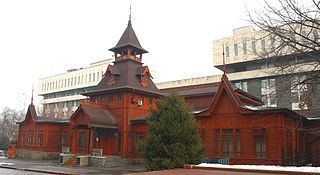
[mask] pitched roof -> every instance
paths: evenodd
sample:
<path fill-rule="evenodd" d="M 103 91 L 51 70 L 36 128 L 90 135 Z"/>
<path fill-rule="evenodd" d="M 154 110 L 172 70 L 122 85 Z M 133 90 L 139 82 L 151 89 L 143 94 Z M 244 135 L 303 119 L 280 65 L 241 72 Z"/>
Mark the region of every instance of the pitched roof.
<path fill-rule="evenodd" d="M 145 53 L 149 52 L 147 51 L 141 46 L 139 41 L 132 27 L 131 20 L 129 20 L 128 23 L 127 27 L 121 37 L 116 46 L 108 50 L 115 52 L 122 48 L 127 46 L 131 46 L 137 48 L 141 53 Z"/>
<path fill-rule="evenodd" d="M 106 77 L 103 77 L 96 87 L 94 87 L 92 91 L 84 94 L 84 95 L 88 95 L 88 96 L 101 93 L 107 93 L 113 91 L 117 91 L 125 89 L 136 90 L 144 92 L 158 95 L 162 95 L 162 94 L 155 85 L 151 79 L 147 79 L 148 86 L 147 87 L 143 87 L 141 83 L 141 80 L 140 75 L 137 75 L 137 71 L 138 72 L 142 71 L 148 67 L 146 66 L 142 67 L 142 63 L 137 62 L 129 59 L 125 60 L 121 61 L 115 62 L 113 66 L 109 65 L 108 70 L 110 66 L 115 68 L 118 72 L 117 76 L 115 74 L 115 79 L 113 84 L 108 84 L 108 81 Z"/>
<path fill-rule="evenodd" d="M 87 115 L 89 115 L 90 119 L 90 126 L 98 127 L 113 128 L 117 128 L 117 121 L 115 117 L 111 114 L 109 110 L 105 109 L 102 109 L 91 106 L 85 105 L 81 105 L 82 108 Z"/>
<path fill-rule="evenodd" d="M 55 123 L 59 124 L 64 123 L 64 124 L 69 123 L 69 120 L 67 119 L 54 118 L 44 117 L 38 116 L 36 112 L 35 107 L 33 104 L 30 104 L 28 107 L 26 116 L 24 120 L 22 121 L 17 122 L 17 124 L 22 124 L 27 122 L 28 118 L 29 118 L 33 121 L 37 123 Z"/>
<path fill-rule="evenodd" d="M 90 126 L 88 127 L 100 127 L 104 128 L 117 129 L 118 127 L 117 123 L 117 119 L 114 117 L 110 111 L 106 109 L 106 108 L 103 104 L 90 102 L 80 101 L 80 105 L 77 110 L 73 113 L 70 119 L 71 124 L 73 124 L 74 117 L 75 118 L 79 116 L 80 115 L 76 115 L 80 112 L 78 111 L 83 111 L 89 118 L 89 123 L 86 123 Z"/>

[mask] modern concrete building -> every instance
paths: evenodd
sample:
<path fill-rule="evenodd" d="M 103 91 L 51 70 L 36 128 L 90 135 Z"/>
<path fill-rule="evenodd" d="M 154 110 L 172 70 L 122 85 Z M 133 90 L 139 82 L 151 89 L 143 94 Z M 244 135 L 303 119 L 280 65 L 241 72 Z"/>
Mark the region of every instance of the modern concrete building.
<path fill-rule="evenodd" d="M 237 77 L 237 79 L 231 79 L 236 86 L 247 91 L 252 94 L 262 99 L 266 106 L 281 107 L 285 107 L 290 109 L 297 110 L 312 108 L 317 108 L 320 103 L 319 92 L 320 87 L 316 84 L 313 92 L 308 92 L 309 86 L 301 87 L 298 82 L 304 81 L 311 74 L 319 73 L 319 68 L 314 69 L 313 64 L 303 64 L 310 61 L 309 55 L 295 52 L 289 47 L 285 46 L 284 41 L 271 35 L 263 31 L 256 31 L 249 26 L 238 28 L 233 30 L 233 35 L 225 38 L 214 40 L 213 45 L 213 59 L 215 67 L 221 70 L 224 69 L 224 59 L 225 61 L 226 71 L 230 77 Z M 301 34 L 317 41 L 319 36 L 317 30 L 302 28 Z M 294 42 L 304 42 L 303 36 L 288 34 Z M 278 69 L 281 67 L 285 67 L 288 65 L 293 65 L 291 69 L 285 72 Z M 308 103 L 303 99 L 306 93 L 310 93 L 311 98 Z M 223 51 L 225 54 L 225 60 L 223 57 Z M 309 35 L 304 35 L 304 33 L 309 33 Z"/>
<path fill-rule="evenodd" d="M 81 94 L 91 91 L 92 87 L 96 86 L 102 78 L 109 64 L 111 64 L 115 59 L 109 59 L 89 64 L 89 66 L 81 68 L 68 70 L 67 72 L 60 74 L 40 79 L 39 81 L 38 94 L 43 97 L 42 101 L 43 109 L 43 115 L 49 117 L 58 117 L 69 118 L 72 113 L 76 110 L 79 105 L 79 100 L 87 98 Z"/>

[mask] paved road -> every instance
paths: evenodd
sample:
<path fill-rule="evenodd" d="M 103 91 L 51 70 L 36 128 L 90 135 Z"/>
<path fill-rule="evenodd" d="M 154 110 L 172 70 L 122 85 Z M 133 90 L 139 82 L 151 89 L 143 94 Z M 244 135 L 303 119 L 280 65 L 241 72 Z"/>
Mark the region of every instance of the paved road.
<path fill-rule="evenodd" d="M 41 173 L 34 172 L 24 171 L 14 170 L 12 169 L 0 168 L 0 174 L 3 175 L 47 175 L 49 174 Z"/>

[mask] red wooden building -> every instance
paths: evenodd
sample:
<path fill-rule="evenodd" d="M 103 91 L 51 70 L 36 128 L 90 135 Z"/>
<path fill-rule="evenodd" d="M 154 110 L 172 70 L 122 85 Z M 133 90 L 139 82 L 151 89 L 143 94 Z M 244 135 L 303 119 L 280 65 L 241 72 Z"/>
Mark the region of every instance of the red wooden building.
<path fill-rule="evenodd" d="M 265 164 L 288 165 L 297 165 L 305 163 L 305 133 L 303 130 L 306 119 L 302 116 L 292 111 L 285 108 L 269 108 L 263 107 L 261 101 L 251 97 L 244 93 L 240 94 L 235 92 L 232 87 L 225 74 L 221 78 L 221 83 L 209 107 L 202 111 L 195 114 L 196 117 L 202 129 L 201 133 L 206 150 L 206 155 L 215 158 L 230 158 L 230 164 Z"/>
<path fill-rule="evenodd" d="M 120 156 L 124 158 L 135 159 L 139 157 L 136 147 L 139 140 L 144 138 L 147 133 L 146 118 L 150 113 L 150 108 L 156 108 L 155 102 L 170 91 L 177 90 L 179 95 L 183 96 L 188 104 L 193 108 L 193 113 L 199 124 L 200 132 L 206 151 L 206 156 L 219 159 L 224 158 L 229 158 L 231 164 L 260 164 L 299 165 L 308 162 L 320 162 L 318 156 L 307 151 L 309 135 L 306 131 L 310 128 L 319 128 L 319 121 L 310 121 L 302 115 L 285 108 L 265 108 L 261 100 L 239 89 L 232 87 L 225 73 L 221 79 L 221 83 L 166 89 L 160 92 L 152 81 L 152 77 L 147 66 L 143 66 L 142 59 L 143 54 L 148 52 L 140 44 L 132 27 L 131 20 L 129 20 L 127 27 L 116 46 L 110 49 L 115 55 L 114 65 L 109 65 L 103 78 L 93 91 L 83 94 L 90 98 L 86 101 L 81 101 L 79 107 L 72 115 L 69 121 L 59 120 L 37 117 L 33 104 L 29 106 L 25 121 L 20 123 L 17 151 L 17 157 L 22 157 L 29 153 L 57 153 L 62 152 L 62 147 L 70 148 L 70 152 L 76 155 L 92 155 L 93 150 L 102 150 L 102 156 Z M 310 150 L 318 150 L 319 136 L 310 140 Z"/>
<path fill-rule="evenodd" d="M 62 138 L 66 138 L 63 136 L 70 132 L 69 122 L 68 120 L 64 120 L 52 118 L 41 117 L 37 116 L 35 108 L 33 104 L 31 103 L 28 108 L 27 113 L 25 118 L 23 122 L 18 122 L 19 126 L 19 132 L 17 150 L 17 158 L 45 159 L 53 159 L 53 158 L 57 159 L 63 145 L 65 145 Z"/>

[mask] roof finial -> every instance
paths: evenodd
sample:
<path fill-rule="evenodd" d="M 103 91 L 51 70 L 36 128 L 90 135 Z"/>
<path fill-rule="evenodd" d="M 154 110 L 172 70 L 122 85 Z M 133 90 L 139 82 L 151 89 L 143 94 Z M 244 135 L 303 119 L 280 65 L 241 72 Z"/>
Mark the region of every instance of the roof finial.
<path fill-rule="evenodd" d="M 224 43 L 222 43 L 223 51 L 223 71 L 225 75 L 226 73 L 226 69 L 225 56 L 224 47 Z"/>
<path fill-rule="evenodd" d="M 31 104 L 33 104 L 33 96 L 34 90 L 34 86 L 32 86 L 32 91 Z"/>
<path fill-rule="evenodd" d="M 132 0 L 130 3 L 130 8 L 129 19 L 131 22 L 131 12 Z"/>

